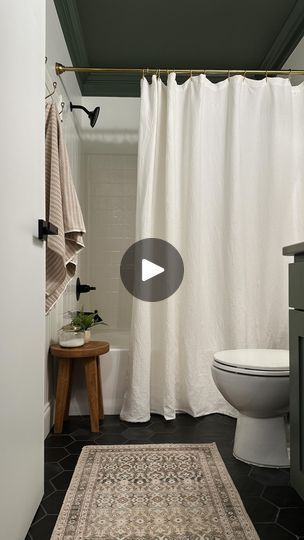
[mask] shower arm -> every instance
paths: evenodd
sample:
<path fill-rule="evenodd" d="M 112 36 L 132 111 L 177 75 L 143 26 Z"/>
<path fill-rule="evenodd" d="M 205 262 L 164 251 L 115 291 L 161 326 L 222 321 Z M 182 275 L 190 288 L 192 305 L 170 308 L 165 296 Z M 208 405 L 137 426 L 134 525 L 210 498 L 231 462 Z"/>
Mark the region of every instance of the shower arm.
<path fill-rule="evenodd" d="M 72 111 L 74 109 L 80 109 L 84 110 L 87 114 L 88 116 L 90 113 L 86 107 L 79 105 L 73 105 L 71 102 L 70 104 L 70 110 Z"/>

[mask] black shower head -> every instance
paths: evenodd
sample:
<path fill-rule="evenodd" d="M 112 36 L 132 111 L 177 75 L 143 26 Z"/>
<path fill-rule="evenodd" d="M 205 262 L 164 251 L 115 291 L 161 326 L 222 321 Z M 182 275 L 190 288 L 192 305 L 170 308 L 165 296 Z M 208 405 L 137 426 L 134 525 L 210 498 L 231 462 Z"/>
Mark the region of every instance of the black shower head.
<path fill-rule="evenodd" d="M 88 116 L 90 120 L 90 124 L 92 128 L 94 127 L 97 121 L 99 115 L 100 109 L 100 107 L 96 107 L 93 111 L 90 111 L 83 106 L 75 105 L 74 106 L 71 102 L 70 104 L 70 108 L 71 112 L 73 109 L 81 109 L 85 111 Z"/>
<path fill-rule="evenodd" d="M 100 110 L 100 107 L 96 107 L 93 111 L 89 112 L 88 115 L 90 120 L 90 124 L 92 128 L 94 127 L 98 118 Z"/>

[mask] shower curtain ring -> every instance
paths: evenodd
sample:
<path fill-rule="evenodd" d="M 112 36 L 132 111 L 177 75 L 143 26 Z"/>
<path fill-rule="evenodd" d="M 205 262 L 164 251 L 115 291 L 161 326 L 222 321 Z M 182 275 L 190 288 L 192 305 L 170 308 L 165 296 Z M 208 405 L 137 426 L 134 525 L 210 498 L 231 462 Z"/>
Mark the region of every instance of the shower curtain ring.
<path fill-rule="evenodd" d="M 230 69 L 228 69 L 228 80 L 230 83 Z"/>
<path fill-rule="evenodd" d="M 268 69 L 267 71 L 266 69 L 265 74 L 266 84 L 268 81 Z"/>
<path fill-rule="evenodd" d="M 245 70 L 243 74 L 243 84 L 246 78 L 246 74 L 247 70 Z"/>
<path fill-rule="evenodd" d="M 190 78 L 192 81 L 192 68 L 190 71 Z"/>
<path fill-rule="evenodd" d="M 290 68 L 289 71 L 288 78 L 290 82 L 291 72 L 292 71 Z"/>

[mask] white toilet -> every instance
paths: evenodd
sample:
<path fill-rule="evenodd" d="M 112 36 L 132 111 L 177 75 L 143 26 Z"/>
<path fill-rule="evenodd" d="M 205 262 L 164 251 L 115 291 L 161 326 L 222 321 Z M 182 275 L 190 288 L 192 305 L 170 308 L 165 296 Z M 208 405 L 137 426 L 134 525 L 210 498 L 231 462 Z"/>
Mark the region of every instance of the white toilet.
<path fill-rule="evenodd" d="M 261 349 L 240 349 L 238 350 L 228 350 L 215 353 L 212 368 L 212 373 L 215 384 L 223 396 L 233 407 L 239 411 L 235 435 L 233 455 L 238 459 L 257 466 L 274 467 L 289 467 L 289 458 L 287 449 L 286 430 L 286 414 L 289 408 L 289 350 Z"/>

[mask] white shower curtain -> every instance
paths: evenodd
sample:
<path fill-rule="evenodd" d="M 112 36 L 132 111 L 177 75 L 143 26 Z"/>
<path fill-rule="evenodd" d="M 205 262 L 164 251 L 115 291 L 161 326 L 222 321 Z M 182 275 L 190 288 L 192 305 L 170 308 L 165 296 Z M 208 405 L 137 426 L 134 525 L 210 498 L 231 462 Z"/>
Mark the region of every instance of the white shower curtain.
<path fill-rule="evenodd" d="M 195 416 L 217 412 L 234 415 L 234 411 L 215 389 L 210 370 L 214 351 L 238 348 L 288 348 L 287 258 L 282 256 L 283 245 L 304 241 L 304 84 L 293 88 L 288 79 L 272 78 L 256 81 L 239 76 L 214 84 L 204 76 L 193 77 L 181 85 L 177 84 L 175 74 L 169 74 L 167 85 L 154 76 L 151 84 L 142 79 L 138 169 L 137 220 L 137 240 L 152 237 L 166 240 L 178 249 L 184 261 L 184 280 L 176 293 L 164 301 L 151 303 L 133 299 L 129 384 L 121 414 L 124 420 L 142 422 L 148 420 L 152 411 L 171 419 L 181 410 Z"/>

